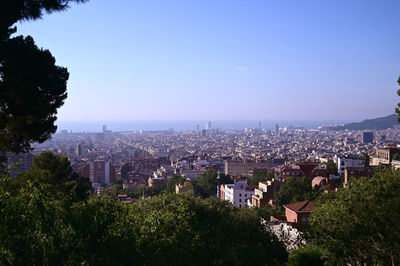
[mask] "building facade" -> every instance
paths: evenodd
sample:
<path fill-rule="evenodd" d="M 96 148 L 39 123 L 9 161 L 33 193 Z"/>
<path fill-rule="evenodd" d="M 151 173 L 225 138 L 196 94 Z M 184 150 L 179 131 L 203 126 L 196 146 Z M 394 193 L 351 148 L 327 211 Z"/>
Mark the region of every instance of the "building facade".
<path fill-rule="evenodd" d="M 251 198 L 254 193 L 254 186 L 248 186 L 247 183 L 247 179 L 243 178 L 239 178 L 235 179 L 234 184 L 224 184 L 220 185 L 221 187 L 221 198 L 222 200 L 226 200 L 233 204 L 235 206 L 239 208 L 242 208 L 246 206 L 249 206 L 248 201 L 251 203 Z"/>
<path fill-rule="evenodd" d="M 361 142 L 365 144 L 372 143 L 374 139 L 374 136 L 373 132 L 363 132 L 361 138 Z"/>
<path fill-rule="evenodd" d="M 335 163 L 337 164 L 338 170 L 338 174 L 340 175 L 345 173 L 345 169 L 349 167 L 363 167 L 364 161 L 363 159 L 359 159 L 358 157 L 346 156 L 348 157 L 337 157 Z"/>

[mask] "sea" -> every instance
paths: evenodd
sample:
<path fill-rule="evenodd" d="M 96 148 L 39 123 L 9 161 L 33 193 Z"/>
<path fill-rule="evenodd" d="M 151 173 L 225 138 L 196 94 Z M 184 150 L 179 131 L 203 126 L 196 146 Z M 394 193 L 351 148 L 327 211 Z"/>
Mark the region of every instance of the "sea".
<path fill-rule="evenodd" d="M 311 129 L 315 129 L 321 126 L 337 125 L 349 122 L 350 121 L 322 121 L 280 120 L 281 121 L 267 120 L 208 120 L 210 121 L 202 120 L 183 121 L 147 120 L 117 121 L 112 120 L 114 121 L 57 121 L 56 124 L 58 126 L 57 131 L 67 130 L 73 132 L 101 132 L 103 129 L 103 125 L 106 125 L 106 129 L 114 132 L 135 131 L 143 130 L 144 131 L 171 130 L 179 131 L 190 130 L 197 130 L 197 125 L 199 125 L 199 129 L 206 129 L 206 122 L 211 122 L 211 128 L 214 129 L 241 130 L 247 128 L 258 128 L 261 126 L 262 129 L 274 129 L 276 123 L 280 128 L 289 127 Z"/>

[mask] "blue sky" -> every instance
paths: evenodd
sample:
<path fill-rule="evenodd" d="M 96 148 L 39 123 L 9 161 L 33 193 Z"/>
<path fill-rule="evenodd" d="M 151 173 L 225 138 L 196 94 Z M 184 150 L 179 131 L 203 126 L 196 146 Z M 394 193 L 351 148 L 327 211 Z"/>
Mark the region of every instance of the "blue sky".
<path fill-rule="evenodd" d="M 114 120 L 285 120 L 358 120 L 391 114 L 400 98 L 395 94 L 398 87 L 396 81 L 400 74 L 400 24 L 399 19 L 400 1 L 338 0 L 323 1 L 215 0 L 166 1 L 146 0 L 92 0 L 84 5 L 72 5 L 68 11 L 44 16 L 43 20 L 24 22 L 18 25 L 18 33 L 33 36 L 38 45 L 50 50 L 57 60 L 57 64 L 67 67 L 70 73 L 68 88 L 68 98 L 59 112 L 59 121 Z"/>

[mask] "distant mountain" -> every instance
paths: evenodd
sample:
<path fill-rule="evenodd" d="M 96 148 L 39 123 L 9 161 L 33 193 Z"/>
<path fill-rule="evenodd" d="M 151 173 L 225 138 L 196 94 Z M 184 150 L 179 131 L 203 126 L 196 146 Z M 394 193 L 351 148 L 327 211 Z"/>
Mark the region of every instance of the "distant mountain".
<path fill-rule="evenodd" d="M 333 130 L 343 130 L 347 129 L 352 130 L 358 130 L 375 129 L 375 130 L 392 128 L 397 127 L 400 125 L 397 120 L 399 115 L 393 114 L 388 116 L 372 119 L 368 119 L 361 122 L 357 122 L 345 124 L 342 126 L 337 126 L 330 128 Z"/>

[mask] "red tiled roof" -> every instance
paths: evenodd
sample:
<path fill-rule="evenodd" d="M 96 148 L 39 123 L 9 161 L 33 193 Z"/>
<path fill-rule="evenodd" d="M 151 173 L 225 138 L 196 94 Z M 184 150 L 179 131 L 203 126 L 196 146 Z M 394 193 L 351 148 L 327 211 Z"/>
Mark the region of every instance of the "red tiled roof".
<path fill-rule="evenodd" d="M 305 201 L 291 204 L 283 205 L 286 208 L 292 211 L 297 212 L 311 212 L 314 210 L 315 202 L 316 201 L 312 201 L 308 200 L 309 201 Z"/>

